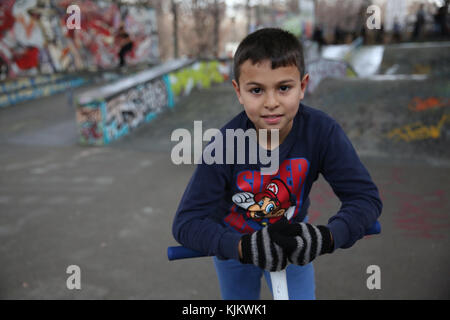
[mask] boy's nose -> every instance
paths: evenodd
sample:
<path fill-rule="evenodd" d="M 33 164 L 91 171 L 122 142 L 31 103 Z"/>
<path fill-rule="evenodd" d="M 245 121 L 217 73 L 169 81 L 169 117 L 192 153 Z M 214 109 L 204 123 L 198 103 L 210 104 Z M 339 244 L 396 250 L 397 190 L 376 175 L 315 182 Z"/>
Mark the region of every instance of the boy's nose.
<path fill-rule="evenodd" d="M 264 107 L 268 109 L 274 109 L 278 107 L 279 105 L 279 104 L 274 94 L 272 93 L 268 93 L 265 100 Z"/>

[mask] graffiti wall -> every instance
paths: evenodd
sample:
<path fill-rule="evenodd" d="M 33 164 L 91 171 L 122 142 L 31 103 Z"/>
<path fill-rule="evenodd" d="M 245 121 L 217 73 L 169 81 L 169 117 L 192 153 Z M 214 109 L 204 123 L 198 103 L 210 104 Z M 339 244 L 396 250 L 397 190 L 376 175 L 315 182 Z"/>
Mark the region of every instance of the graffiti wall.
<path fill-rule="evenodd" d="M 386 134 L 387 138 L 399 141 L 410 142 L 431 139 L 447 139 L 448 125 L 450 122 L 450 114 L 447 110 L 450 105 L 450 99 L 445 97 L 430 97 L 426 98 L 414 97 L 407 107 L 413 113 L 421 113 L 423 118 L 427 120 L 426 124 L 421 120 L 392 129 Z"/>
<path fill-rule="evenodd" d="M 0 108 L 15 104 L 21 102 L 38 98 L 52 95 L 90 82 L 90 80 L 76 75 L 58 74 L 53 74 L 51 75 L 39 75 L 32 77 L 22 78 L 15 80 L 0 82 Z"/>
<path fill-rule="evenodd" d="M 133 88 L 111 99 L 106 102 L 104 133 L 104 142 L 106 145 L 109 141 L 117 139 L 124 135 L 129 133 L 133 129 L 142 124 L 151 120 L 166 107 L 169 107 L 169 93 L 170 87 L 168 86 L 167 75 L 162 78 L 151 81 Z"/>
<path fill-rule="evenodd" d="M 186 95 L 188 95 L 194 87 L 203 88 L 209 88 L 212 83 L 219 83 L 229 79 L 229 66 L 227 62 L 211 61 L 209 62 L 198 62 L 194 64 L 189 68 L 184 69 L 170 73 L 169 77 L 173 93 L 176 97 Z"/>
<path fill-rule="evenodd" d="M 144 82 L 120 92 L 116 92 L 108 97 L 78 106 L 77 111 L 77 119 L 79 131 L 79 140 L 81 144 L 98 145 L 106 144 L 127 134 L 135 128 L 154 119 L 157 115 L 165 110 L 174 106 L 178 99 L 191 93 L 193 89 L 208 88 L 215 83 L 220 83 L 229 79 L 230 62 L 205 61 L 193 63 L 187 66 L 167 73 L 159 77 Z"/>
<path fill-rule="evenodd" d="M 310 77 L 310 78 L 307 88 L 307 93 L 313 93 L 323 79 L 330 78 L 335 78 L 356 77 L 356 74 L 350 66 L 345 61 L 331 60 L 322 58 L 314 61 L 308 62 L 307 67 L 307 71 Z"/>
<path fill-rule="evenodd" d="M 10 79 L 20 76 L 89 70 L 95 70 L 117 66 L 119 62 L 119 52 L 124 44 L 123 38 L 119 36 L 119 29 L 122 25 L 133 43 L 132 51 L 128 52 L 125 59 L 128 64 L 157 61 L 159 57 L 157 31 L 157 23 L 155 11 L 150 8 L 127 6 L 120 7 L 111 1 L 71 0 L 1 0 L 0 5 L 0 80 Z M 76 5 L 80 8 L 80 29 L 69 30 L 66 23 L 71 14 L 66 14 L 67 6 Z"/>

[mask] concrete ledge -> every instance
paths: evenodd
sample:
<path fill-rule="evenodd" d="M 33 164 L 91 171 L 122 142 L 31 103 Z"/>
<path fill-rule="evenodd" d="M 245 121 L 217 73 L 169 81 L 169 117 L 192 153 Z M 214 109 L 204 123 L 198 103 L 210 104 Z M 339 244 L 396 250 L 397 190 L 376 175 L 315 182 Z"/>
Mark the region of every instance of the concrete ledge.
<path fill-rule="evenodd" d="M 0 108 L 14 105 L 21 102 L 35 99 L 48 96 L 67 90 L 68 88 L 72 88 L 80 86 L 89 82 L 84 76 L 74 75 L 54 74 L 56 75 L 40 75 L 14 80 L 4 82 L 0 84 Z"/>
<path fill-rule="evenodd" d="M 106 85 L 103 87 L 85 92 L 79 99 L 79 104 L 88 104 L 95 100 L 99 100 L 106 99 L 123 91 L 125 91 L 138 85 L 149 81 L 155 79 L 175 70 L 188 66 L 194 63 L 194 60 L 188 59 L 182 59 L 178 60 L 173 60 L 155 67 L 121 79 L 111 84 Z"/>
<path fill-rule="evenodd" d="M 180 97 L 188 95 L 195 88 L 208 88 L 211 84 L 223 82 L 229 78 L 230 62 L 226 61 L 198 61 L 187 59 L 181 59 L 168 62 L 137 74 L 123 78 L 115 82 L 93 90 L 88 91 L 76 98 L 77 110 L 76 114 L 79 139 L 79 143 L 83 145 L 105 145 L 129 133 L 135 128 L 151 121 L 160 113 L 167 109 L 172 108 Z"/>

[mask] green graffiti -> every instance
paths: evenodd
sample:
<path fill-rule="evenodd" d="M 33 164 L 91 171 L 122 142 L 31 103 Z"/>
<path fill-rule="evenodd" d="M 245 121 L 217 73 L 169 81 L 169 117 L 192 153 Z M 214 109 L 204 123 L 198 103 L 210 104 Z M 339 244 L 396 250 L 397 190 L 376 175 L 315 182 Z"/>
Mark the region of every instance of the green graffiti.
<path fill-rule="evenodd" d="M 212 61 L 210 62 L 204 62 L 196 63 L 189 67 L 169 74 L 172 90 L 175 96 L 187 94 L 194 88 L 198 87 L 203 88 L 210 88 L 213 83 L 220 83 L 224 81 L 224 77 L 219 70 L 219 61 Z"/>

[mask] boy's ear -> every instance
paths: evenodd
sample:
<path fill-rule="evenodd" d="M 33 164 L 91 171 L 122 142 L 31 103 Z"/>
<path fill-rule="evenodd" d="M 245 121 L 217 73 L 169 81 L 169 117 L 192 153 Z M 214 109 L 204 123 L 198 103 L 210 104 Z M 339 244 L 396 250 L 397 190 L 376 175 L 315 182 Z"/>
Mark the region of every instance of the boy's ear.
<path fill-rule="evenodd" d="M 243 102 L 241 100 L 241 96 L 239 84 L 233 79 L 232 82 L 232 84 L 237 96 L 240 103 L 243 104 Z"/>
<path fill-rule="evenodd" d="M 305 92 L 307 87 L 307 85 L 309 81 L 309 75 L 310 74 L 306 73 L 301 81 L 301 95 L 300 99 L 303 99 L 304 97 Z"/>

